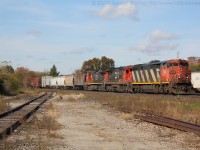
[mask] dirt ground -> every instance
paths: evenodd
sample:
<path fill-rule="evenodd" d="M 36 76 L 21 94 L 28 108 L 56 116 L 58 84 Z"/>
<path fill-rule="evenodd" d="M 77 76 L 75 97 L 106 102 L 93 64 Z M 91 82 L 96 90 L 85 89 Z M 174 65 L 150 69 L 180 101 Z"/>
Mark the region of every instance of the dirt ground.
<path fill-rule="evenodd" d="M 76 95 L 68 97 L 69 96 L 63 96 L 63 100 L 55 101 L 54 104 L 59 112 L 59 116 L 56 120 L 63 126 L 57 132 L 62 138 L 61 142 L 63 146 L 57 149 L 90 150 L 117 150 L 152 149 L 152 150 L 159 149 L 190 149 L 194 148 L 193 145 L 198 144 L 199 141 L 196 141 L 198 137 L 192 133 L 188 133 L 164 127 L 158 126 L 153 124 L 142 122 L 139 120 L 133 119 L 127 114 L 112 111 L 107 108 L 103 107 L 98 103 L 90 101 L 82 101 L 80 97 L 84 95 Z M 197 138 L 195 139 L 191 140 L 193 138 Z"/>

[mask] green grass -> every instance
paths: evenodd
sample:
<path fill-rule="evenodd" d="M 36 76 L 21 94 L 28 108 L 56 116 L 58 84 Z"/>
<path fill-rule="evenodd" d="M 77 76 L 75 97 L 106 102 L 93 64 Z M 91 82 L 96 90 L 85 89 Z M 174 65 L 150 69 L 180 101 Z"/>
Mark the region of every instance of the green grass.
<path fill-rule="evenodd" d="M 186 109 L 192 110 L 195 109 L 199 109 L 200 112 L 200 103 L 195 103 L 191 104 L 187 103 L 189 104 L 185 104 L 182 106 Z"/>

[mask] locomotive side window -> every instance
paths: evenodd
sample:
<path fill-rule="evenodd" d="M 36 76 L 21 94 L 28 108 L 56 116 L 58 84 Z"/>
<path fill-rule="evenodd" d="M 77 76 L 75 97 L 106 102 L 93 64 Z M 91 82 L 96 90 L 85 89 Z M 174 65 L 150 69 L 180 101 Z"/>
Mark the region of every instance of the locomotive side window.
<path fill-rule="evenodd" d="M 188 67 L 188 63 L 186 63 L 180 62 L 180 66 L 183 66 Z"/>

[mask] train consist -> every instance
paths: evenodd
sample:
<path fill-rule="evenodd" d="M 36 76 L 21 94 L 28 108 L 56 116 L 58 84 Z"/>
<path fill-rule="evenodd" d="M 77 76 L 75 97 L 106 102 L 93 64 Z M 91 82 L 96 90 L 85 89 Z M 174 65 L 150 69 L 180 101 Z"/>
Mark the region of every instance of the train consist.
<path fill-rule="evenodd" d="M 108 70 L 95 72 L 94 71 L 90 71 L 83 73 L 78 71 L 74 74 L 54 77 L 48 76 L 44 76 L 40 78 L 35 78 L 33 82 L 34 87 L 49 88 L 73 89 L 80 90 L 85 90 L 108 91 L 124 92 L 137 93 L 145 92 L 158 93 L 176 93 L 174 94 L 181 93 L 192 93 L 193 89 L 191 82 L 191 71 L 188 64 L 186 60 L 179 59 L 177 60 L 171 60 L 154 63 L 140 64 L 114 68 Z"/>

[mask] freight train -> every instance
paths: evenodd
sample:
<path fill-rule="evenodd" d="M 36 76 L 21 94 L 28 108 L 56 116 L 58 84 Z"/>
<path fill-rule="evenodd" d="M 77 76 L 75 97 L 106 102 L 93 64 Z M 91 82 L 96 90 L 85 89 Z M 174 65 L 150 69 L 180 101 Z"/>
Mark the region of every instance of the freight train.
<path fill-rule="evenodd" d="M 176 60 L 170 60 L 159 62 L 133 65 L 115 68 L 112 68 L 107 70 L 94 72 L 95 71 L 90 71 L 83 73 L 78 70 L 75 74 L 62 76 L 53 77 L 49 76 L 44 76 L 41 78 L 35 78 L 32 84 L 36 87 L 47 88 L 76 89 L 77 90 L 85 90 L 108 91 L 138 93 L 147 92 L 154 93 L 165 93 L 163 94 L 172 93 L 176 94 L 181 93 L 189 93 L 193 92 L 193 88 L 191 82 L 191 71 L 188 63 L 186 60 L 178 59 Z"/>

